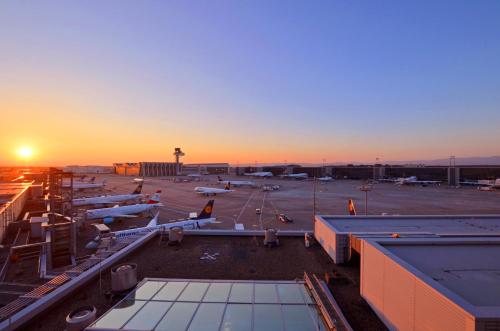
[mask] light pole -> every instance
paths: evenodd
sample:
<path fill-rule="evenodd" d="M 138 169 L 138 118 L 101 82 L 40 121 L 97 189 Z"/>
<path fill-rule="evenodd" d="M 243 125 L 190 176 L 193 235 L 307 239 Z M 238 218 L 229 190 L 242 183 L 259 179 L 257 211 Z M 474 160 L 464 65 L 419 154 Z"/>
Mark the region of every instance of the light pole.
<path fill-rule="evenodd" d="M 313 224 L 315 220 L 316 208 L 316 177 L 314 177 L 313 188 Z"/>
<path fill-rule="evenodd" d="M 360 191 L 361 191 L 365 192 L 365 215 L 368 215 L 368 192 L 372 190 L 372 186 L 368 184 L 365 184 L 360 187 Z"/>

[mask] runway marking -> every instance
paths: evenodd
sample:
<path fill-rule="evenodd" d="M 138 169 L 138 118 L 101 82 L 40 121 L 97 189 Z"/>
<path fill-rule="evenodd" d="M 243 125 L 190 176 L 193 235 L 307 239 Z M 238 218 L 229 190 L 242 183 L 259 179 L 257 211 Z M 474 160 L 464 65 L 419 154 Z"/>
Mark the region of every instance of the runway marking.
<path fill-rule="evenodd" d="M 235 224 L 238 223 L 238 222 L 244 211 L 248 205 L 250 201 L 254 195 L 256 191 L 253 191 L 252 193 L 247 200 L 245 204 L 242 208 L 239 215 L 238 216 L 235 221 Z"/>
<path fill-rule="evenodd" d="M 262 204 L 261 208 L 261 212 L 259 216 L 259 220 L 260 230 L 263 230 L 263 226 L 262 217 L 264 209 L 264 206 L 265 200 L 267 196 L 267 192 L 265 192 L 263 196 Z"/>
<path fill-rule="evenodd" d="M 274 210 L 275 214 L 278 215 L 279 213 L 278 209 L 277 209 L 271 199 L 269 202 L 271 206 Z"/>

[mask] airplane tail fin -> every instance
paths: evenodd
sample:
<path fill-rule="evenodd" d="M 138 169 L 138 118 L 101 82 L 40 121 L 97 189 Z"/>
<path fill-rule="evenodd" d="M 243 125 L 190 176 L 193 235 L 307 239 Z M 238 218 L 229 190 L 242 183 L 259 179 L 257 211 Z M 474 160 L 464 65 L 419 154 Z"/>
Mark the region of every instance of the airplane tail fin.
<path fill-rule="evenodd" d="M 203 219 L 210 218 L 212 213 L 214 202 L 214 200 L 209 200 L 208 202 L 198 216 L 198 219 Z"/>
<path fill-rule="evenodd" d="M 150 221 L 147 225 L 146 227 L 154 227 L 158 225 L 158 221 L 159 213 L 161 212 L 157 211 L 155 215 Z"/>
<path fill-rule="evenodd" d="M 94 175 L 89 181 L 89 183 L 94 183 L 96 179 L 96 178 Z"/>
<path fill-rule="evenodd" d="M 351 216 L 355 216 L 356 215 L 356 211 L 354 203 L 352 199 L 349 199 L 348 202 L 348 209 L 349 213 Z"/>
<path fill-rule="evenodd" d="M 160 202 L 160 196 L 162 191 L 161 190 L 157 190 L 156 192 L 150 199 L 147 203 L 150 204 L 155 204 Z"/>
<path fill-rule="evenodd" d="M 219 176 L 217 176 L 219 182 L 223 181 L 223 179 Z"/>
<path fill-rule="evenodd" d="M 137 185 L 136 189 L 131 193 L 135 195 L 136 194 L 140 194 L 142 190 L 143 182 L 139 182 L 138 187 Z"/>
<path fill-rule="evenodd" d="M 231 186 L 231 184 L 229 181 L 225 186 L 225 190 L 230 190 Z"/>

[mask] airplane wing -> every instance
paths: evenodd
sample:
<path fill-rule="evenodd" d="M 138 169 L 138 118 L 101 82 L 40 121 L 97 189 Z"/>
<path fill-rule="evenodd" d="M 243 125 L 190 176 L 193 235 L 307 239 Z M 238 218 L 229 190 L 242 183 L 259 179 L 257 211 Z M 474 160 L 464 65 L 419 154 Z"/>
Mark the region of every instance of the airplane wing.
<path fill-rule="evenodd" d="M 439 181 L 412 181 L 414 182 L 410 182 L 408 183 L 423 184 L 437 184 L 441 182 Z"/>
<path fill-rule="evenodd" d="M 110 216 L 108 217 L 119 218 L 135 218 L 139 217 L 137 215 L 123 214 L 121 215 L 116 215 Z"/>

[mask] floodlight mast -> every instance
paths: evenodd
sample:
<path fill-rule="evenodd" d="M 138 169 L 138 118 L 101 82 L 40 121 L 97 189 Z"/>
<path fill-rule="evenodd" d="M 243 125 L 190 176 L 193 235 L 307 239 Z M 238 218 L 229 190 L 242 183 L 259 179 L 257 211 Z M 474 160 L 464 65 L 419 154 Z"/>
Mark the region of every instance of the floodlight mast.
<path fill-rule="evenodd" d="M 365 215 L 368 215 L 368 192 L 372 190 L 372 186 L 368 184 L 365 184 L 360 187 L 360 191 L 361 191 L 365 192 Z"/>

